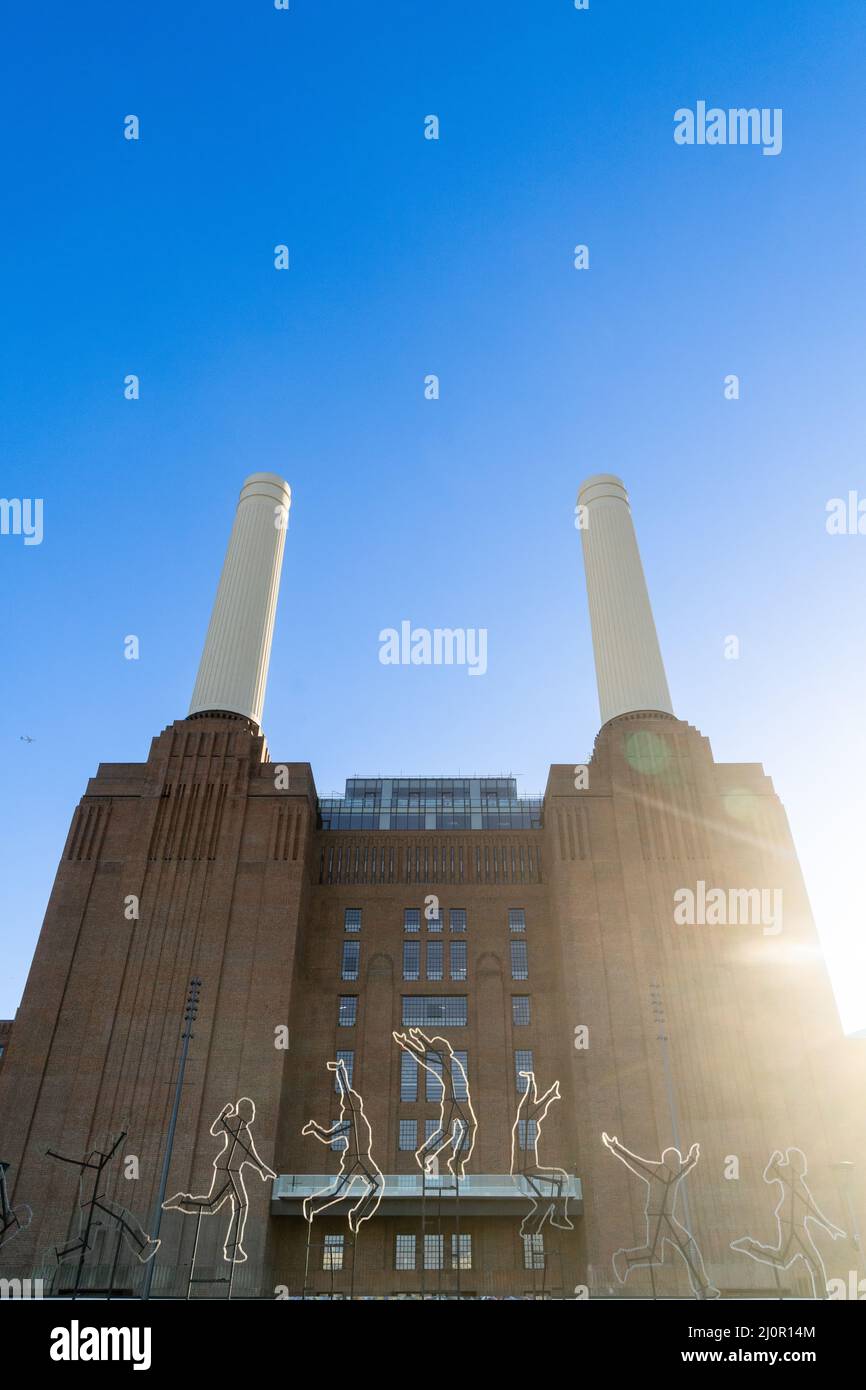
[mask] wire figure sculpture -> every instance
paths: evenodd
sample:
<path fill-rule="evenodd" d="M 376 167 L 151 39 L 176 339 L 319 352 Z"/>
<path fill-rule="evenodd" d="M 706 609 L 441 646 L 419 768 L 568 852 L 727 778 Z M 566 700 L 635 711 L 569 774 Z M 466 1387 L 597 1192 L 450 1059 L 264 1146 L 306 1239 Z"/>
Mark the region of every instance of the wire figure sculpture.
<path fill-rule="evenodd" d="M 466 1071 L 447 1038 L 437 1035 L 430 1039 L 420 1028 L 410 1027 L 407 1033 L 392 1032 L 397 1044 L 435 1078 L 440 1088 L 440 1112 L 437 1126 L 415 1151 L 415 1158 L 423 1173 L 434 1174 L 440 1153 L 447 1150 L 446 1165 L 450 1174 L 455 1177 L 455 1160 L 458 1168 L 456 1176 L 463 1178 L 476 1142 L 477 1120 L 471 1101 Z"/>
<path fill-rule="evenodd" d="M 558 1079 L 542 1095 L 538 1095 L 536 1078 L 533 1071 L 519 1071 L 526 1084 L 518 1104 L 511 1140 L 511 1175 L 523 1179 L 529 1190 L 531 1208 L 521 1222 L 520 1233 L 522 1237 L 539 1235 L 546 1220 L 559 1229 L 573 1230 L 574 1226 L 568 1215 L 568 1175 L 563 1169 L 541 1165 L 538 1155 L 542 1126 L 552 1105 L 561 1098 Z M 524 1126 L 525 1143 L 521 1143 L 521 1125 Z"/>
<path fill-rule="evenodd" d="M 178 1210 L 185 1214 L 201 1216 L 214 1214 L 229 1202 L 230 1216 L 223 1247 L 224 1259 L 233 1266 L 248 1260 L 242 1244 L 250 1205 L 243 1174 L 244 1167 L 252 1167 L 264 1182 L 277 1176 L 257 1153 L 251 1129 L 256 1113 L 255 1103 L 248 1097 L 241 1097 L 236 1103 L 228 1102 L 209 1128 L 212 1136 L 223 1139 L 223 1146 L 213 1163 L 213 1176 L 210 1190 L 207 1194 L 177 1193 L 163 1203 L 163 1210 Z"/>
<path fill-rule="evenodd" d="M 160 1241 L 150 1236 L 129 1209 L 107 1197 L 100 1187 L 102 1176 L 127 1134 L 123 1129 L 106 1151 L 94 1149 L 79 1160 L 48 1149 L 45 1155 L 79 1169 L 79 1235 L 63 1247 L 54 1247 L 57 1264 L 78 1251 L 79 1257 L 73 1293 L 74 1298 L 79 1291 L 86 1254 L 92 1249 L 93 1228 L 113 1227 L 118 1232 L 118 1250 L 121 1237 L 143 1265 L 151 1260 L 159 1248 Z M 92 1189 L 87 1192 L 88 1176 L 92 1173 Z"/>
<path fill-rule="evenodd" d="M 326 1068 L 335 1074 L 335 1081 L 340 1099 L 340 1117 L 328 1129 L 311 1119 L 302 1129 L 303 1136 L 313 1135 L 320 1143 L 331 1145 L 341 1139 L 340 1169 L 333 1182 L 304 1199 L 303 1212 L 309 1228 L 316 1216 L 345 1197 L 358 1181 L 363 1181 L 365 1189 L 347 1214 L 351 1234 L 356 1235 L 362 1223 L 373 1216 L 381 1201 L 384 1189 L 384 1178 L 372 1154 L 372 1129 L 364 1110 L 362 1097 L 350 1084 L 345 1062 L 342 1058 L 338 1062 L 329 1061 Z"/>
<path fill-rule="evenodd" d="M 776 1150 L 771 1154 L 763 1174 L 763 1181 L 769 1185 L 778 1184 L 780 1191 L 774 1214 L 777 1226 L 777 1242 L 774 1246 L 766 1245 L 748 1236 L 731 1241 L 731 1248 L 771 1267 L 776 1271 L 789 1269 L 797 1259 L 802 1260 L 810 1277 L 813 1299 L 825 1298 L 827 1294 L 827 1275 L 823 1259 L 812 1238 L 808 1223 L 818 1225 L 835 1240 L 846 1233 L 827 1219 L 820 1210 L 804 1180 L 807 1170 L 806 1156 L 800 1148 L 790 1147 L 784 1151 Z M 820 1295 L 817 1277 L 820 1270 Z"/>
<path fill-rule="evenodd" d="M 0 1161 L 0 1248 L 7 1244 L 30 1224 L 32 1217 L 32 1209 L 25 1203 L 13 1209 L 9 1199 L 6 1175 L 10 1165 L 4 1161 Z"/>
<path fill-rule="evenodd" d="M 617 1280 L 623 1285 L 634 1268 L 647 1267 L 651 1270 L 666 1264 L 666 1246 L 674 1251 L 685 1264 L 691 1289 L 696 1299 L 710 1300 L 720 1297 L 720 1292 L 708 1279 L 700 1251 L 693 1235 L 679 1220 L 675 1212 L 681 1182 L 696 1165 L 700 1156 L 700 1144 L 694 1143 L 685 1159 L 677 1148 L 670 1147 L 664 1150 L 659 1161 L 652 1161 L 636 1156 L 616 1139 L 603 1132 L 602 1143 L 647 1185 L 645 1213 L 647 1225 L 645 1244 L 631 1248 L 622 1248 L 614 1253 L 612 1263 Z"/>

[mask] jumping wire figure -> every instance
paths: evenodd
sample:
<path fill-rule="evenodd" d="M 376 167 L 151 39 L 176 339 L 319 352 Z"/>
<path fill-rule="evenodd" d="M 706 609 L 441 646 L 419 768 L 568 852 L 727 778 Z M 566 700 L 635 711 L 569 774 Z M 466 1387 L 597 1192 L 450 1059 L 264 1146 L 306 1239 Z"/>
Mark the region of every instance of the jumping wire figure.
<path fill-rule="evenodd" d="M 343 1199 L 356 1182 L 363 1181 L 365 1189 L 347 1214 L 350 1231 L 356 1235 L 361 1224 L 375 1214 L 384 1192 L 384 1178 L 372 1154 L 372 1129 L 364 1111 L 362 1096 L 350 1086 L 345 1060 L 327 1062 L 328 1070 L 335 1073 L 335 1080 L 340 1099 L 340 1117 L 328 1129 L 311 1119 L 303 1128 L 302 1135 L 311 1135 L 324 1144 L 332 1145 L 336 1141 L 342 1141 L 340 1169 L 333 1182 L 303 1200 L 304 1217 L 309 1224 L 321 1212 Z"/>
<path fill-rule="evenodd" d="M 677 1198 L 682 1181 L 698 1162 L 700 1154 L 699 1144 L 693 1144 L 685 1160 L 676 1147 L 664 1149 L 660 1161 L 645 1160 L 628 1150 L 615 1138 L 603 1133 L 602 1138 L 607 1148 L 647 1185 L 646 1207 L 647 1235 L 645 1245 L 616 1251 L 612 1263 L 617 1280 L 623 1285 L 634 1267 L 662 1267 L 666 1262 L 665 1246 L 676 1252 L 685 1264 L 691 1289 L 697 1299 L 716 1299 L 721 1293 L 709 1282 L 700 1251 L 694 1238 L 676 1215 Z"/>
<path fill-rule="evenodd" d="M 231 1264 L 245 1263 L 247 1256 L 242 1246 L 249 1205 L 243 1172 L 244 1167 L 252 1167 L 264 1182 L 277 1176 L 257 1154 L 251 1130 L 256 1112 L 254 1103 L 249 1097 L 242 1097 L 235 1103 L 227 1103 L 211 1126 L 209 1133 L 224 1140 L 222 1150 L 214 1160 L 211 1188 L 207 1194 L 178 1193 L 163 1203 L 163 1210 L 178 1210 L 186 1214 L 215 1214 L 227 1201 L 230 1206 L 230 1216 L 224 1244 L 224 1258 Z"/>

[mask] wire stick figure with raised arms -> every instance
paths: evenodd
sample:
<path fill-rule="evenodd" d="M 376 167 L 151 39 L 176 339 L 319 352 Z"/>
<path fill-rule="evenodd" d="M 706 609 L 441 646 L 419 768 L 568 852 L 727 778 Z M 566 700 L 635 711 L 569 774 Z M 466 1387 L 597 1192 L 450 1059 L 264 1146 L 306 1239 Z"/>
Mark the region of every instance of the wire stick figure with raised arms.
<path fill-rule="evenodd" d="M 538 1235 L 545 1221 L 561 1229 L 575 1229 L 567 1213 L 568 1199 L 567 1192 L 568 1174 L 560 1168 L 541 1166 L 538 1154 L 542 1125 L 552 1104 L 560 1099 L 559 1082 L 555 1081 L 542 1096 L 538 1095 L 536 1078 L 533 1071 L 520 1071 L 519 1076 L 525 1079 L 526 1084 L 519 1101 L 511 1138 L 511 1176 L 523 1177 L 530 1190 L 531 1209 L 523 1219 L 520 1230 L 520 1236 Z M 526 1144 L 520 1144 L 520 1124 L 525 1125 Z"/>
<path fill-rule="evenodd" d="M 327 1062 L 328 1070 L 334 1072 L 340 1099 L 340 1117 L 328 1129 L 311 1119 L 302 1129 L 302 1135 L 311 1135 L 324 1144 L 332 1145 L 336 1139 L 342 1141 L 339 1173 L 331 1184 L 303 1200 L 304 1217 L 310 1225 L 316 1215 L 343 1199 L 357 1181 L 364 1181 L 365 1190 L 347 1213 L 350 1231 L 356 1235 L 362 1222 L 372 1217 L 379 1206 L 384 1188 L 384 1178 L 372 1155 L 372 1129 L 364 1111 L 362 1096 L 350 1086 L 345 1060 Z"/>
<path fill-rule="evenodd" d="M 8 1163 L 0 1161 L 0 1249 L 30 1224 L 32 1217 L 32 1211 L 28 1204 L 23 1204 L 16 1208 L 12 1208 L 8 1195 L 6 1175 L 9 1167 Z"/>
<path fill-rule="evenodd" d="M 400 1047 L 417 1061 L 439 1084 L 441 1098 L 438 1126 L 416 1151 L 415 1158 L 422 1170 L 429 1174 L 437 1171 L 437 1159 L 443 1150 L 450 1150 L 446 1162 L 450 1175 L 455 1176 L 454 1162 L 459 1153 L 459 1177 L 463 1177 L 474 1148 L 477 1130 L 477 1119 L 471 1104 L 466 1072 L 448 1040 L 438 1035 L 430 1038 L 418 1027 L 410 1027 L 407 1033 L 394 1032 L 393 1037 Z"/>
<path fill-rule="evenodd" d="M 693 1144 L 685 1160 L 677 1148 L 671 1147 L 664 1150 L 659 1161 L 646 1160 L 634 1154 L 619 1143 L 618 1139 L 603 1133 L 602 1138 L 607 1148 L 647 1185 L 646 1207 L 647 1237 L 645 1245 L 616 1251 L 612 1260 L 614 1272 L 619 1282 L 624 1284 L 633 1268 L 665 1265 L 665 1245 L 676 1251 L 686 1266 L 690 1285 L 696 1299 L 717 1299 L 721 1295 L 708 1279 L 701 1254 L 694 1237 L 679 1220 L 675 1211 L 678 1193 L 682 1181 L 697 1164 L 700 1154 L 699 1144 Z M 625 1273 L 620 1272 L 618 1261 L 624 1266 Z"/>
<path fill-rule="evenodd" d="M 64 1247 L 54 1247 L 58 1264 L 74 1252 L 80 1252 L 82 1261 L 86 1251 L 91 1249 L 91 1235 L 94 1227 L 113 1226 L 120 1231 L 127 1244 L 142 1263 L 148 1262 L 155 1254 L 161 1242 L 149 1236 L 133 1213 L 119 1203 L 112 1200 L 99 1190 L 101 1175 L 117 1151 L 127 1134 L 123 1130 L 107 1151 L 95 1149 L 80 1159 L 74 1159 L 47 1149 L 47 1156 L 79 1168 L 79 1236 Z M 93 1172 L 92 1190 L 88 1196 L 85 1190 L 86 1174 Z"/>
<path fill-rule="evenodd" d="M 810 1222 L 819 1226 L 834 1239 L 844 1236 L 845 1232 L 828 1220 L 819 1209 L 804 1180 L 807 1169 L 806 1156 L 800 1148 L 790 1146 L 783 1155 L 779 1149 L 772 1153 L 763 1174 L 765 1184 L 779 1184 L 780 1192 L 775 1211 L 778 1238 L 775 1246 L 766 1245 L 747 1236 L 731 1242 L 731 1248 L 778 1270 L 787 1270 L 798 1258 L 803 1261 L 810 1277 L 814 1298 L 825 1297 L 827 1289 L 826 1269 L 821 1255 L 814 1243 L 809 1227 Z M 820 1270 L 820 1295 L 815 1277 Z"/>
<path fill-rule="evenodd" d="M 230 1216 L 224 1246 L 224 1259 L 233 1264 L 245 1262 L 247 1257 L 242 1245 L 249 1205 L 243 1174 L 244 1167 L 252 1167 L 264 1182 L 277 1176 L 257 1154 L 251 1130 L 256 1112 L 254 1103 L 249 1097 L 242 1097 L 235 1103 L 228 1103 L 211 1125 L 210 1134 L 223 1138 L 223 1148 L 214 1160 L 212 1184 L 209 1193 L 197 1196 L 190 1193 L 179 1193 L 163 1202 L 163 1210 L 180 1210 L 185 1214 L 215 1214 L 227 1201 L 230 1206 Z"/>

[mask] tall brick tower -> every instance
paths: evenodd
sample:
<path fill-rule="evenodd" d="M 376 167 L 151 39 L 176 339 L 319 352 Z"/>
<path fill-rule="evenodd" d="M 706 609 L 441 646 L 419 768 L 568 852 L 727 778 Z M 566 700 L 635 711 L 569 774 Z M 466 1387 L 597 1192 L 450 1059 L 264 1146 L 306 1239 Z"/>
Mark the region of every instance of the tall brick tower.
<path fill-rule="evenodd" d="M 137 1157 L 137 1179 L 113 1169 L 108 1193 L 147 1221 L 154 1211 L 178 1066 L 181 1015 L 190 977 L 203 980 L 167 1190 L 206 1193 L 219 1147 L 210 1126 L 229 1101 L 254 1099 L 256 1150 L 278 1176 L 267 1188 L 248 1170 L 247 1260 L 233 1275 L 237 1294 L 501 1295 L 679 1296 L 810 1290 L 804 1262 L 785 1272 L 730 1247 L 745 1235 L 772 1246 L 779 1187 L 762 1176 L 773 1151 L 803 1150 L 813 1200 L 845 1236 L 813 1232 L 829 1277 L 866 1273 L 850 1232 L 866 1224 L 863 1042 L 843 1038 L 785 814 L 759 765 L 715 763 L 707 739 L 674 714 L 623 484 L 605 474 L 582 486 L 584 553 L 602 724 L 589 766 L 554 765 L 542 801 L 519 796 L 513 778 L 377 776 L 348 782 L 345 798 L 319 800 L 308 763 L 271 763 L 260 727 L 288 497 L 282 480 L 257 474 L 244 486 L 190 712 L 155 738 L 146 764 L 101 765 L 76 810 L 0 1080 L 0 1156 L 10 1163 L 13 1197 L 34 1207 L 32 1226 L 0 1252 L 3 1271 L 48 1270 L 52 1248 L 74 1231 L 75 1176 L 45 1157 L 46 1148 L 82 1155 L 125 1127 L 124 1157 Z M 303 1199 L 339 1179 L 342 1143 L 317 1144 L 307 1125 L 340 1122 L 339 1088 L 326 1064 L 340 1058 L 364 1106 L 385 1188 L 376 1215 L 353 1233 L 342 1201 L 306 1225 Z M 690 1277 L 687 1259 L 669 1246 L 619 1280 L 611 1257 L 647 1242 L 646 1187 L 603 1142 L 603 1133 L 648 1160 L 699 1143 L 701 1156 L 679 1192 L 678 1218 L 698 1242 L 707 1279 Z M 464 1179 L 423 1174 L 415 1155 L 441 1121 L 441 1086 L 394 1039 L 414 1027 L 445 1040 L 459 1059 L 478 1125 Z M 532 1167 L 533 1129 L 519 1121 L 528 1071 L 543 1094 L 558 1082 L 539 1143 L 538 1162 L 567 1174 L 568 1222 L 526 1227 L 530 1195 L 511 1168 Z M 153 1293 L 185 1294 L 197 1222 L 173 1209 L 163 1217 Z M 197 1296 L 226 1296 L 225 1210 L 203 1220 L 195 1268 Z M 113 1246 L 93 1250 L 89 1286 L 107 1282 Z M 138 1289 L 142 1271 L 124 1256 L 117 1279 Z"/>

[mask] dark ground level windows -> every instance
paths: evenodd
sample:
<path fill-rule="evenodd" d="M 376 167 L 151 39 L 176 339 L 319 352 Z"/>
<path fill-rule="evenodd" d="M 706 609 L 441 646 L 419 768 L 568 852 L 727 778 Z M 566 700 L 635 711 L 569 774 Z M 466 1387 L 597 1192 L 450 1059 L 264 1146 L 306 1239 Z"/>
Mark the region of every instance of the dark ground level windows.
<path fill-rule="evenodd" d="M 395 1269 L 400 1270 L 414 1270 L 416 1265 L 416 1238 L 414 1234 L 399 1234 L 395 1235 Z"/>
<path fill-rule="evenodd" d="M 524 1252 L 524 1268 L 531 1270 L 543 1270 L 545 1266 L 544 1245 L 543 1233 L 523 1236 Z"/>
<path fill-rule="evenodd" d="M 343 1269 L 344 1236 L 340 1234 L 326 1234 L 324 1238 L 323 1257 L 323 1269 L 327 1271 L 339 1271 Z"/>

